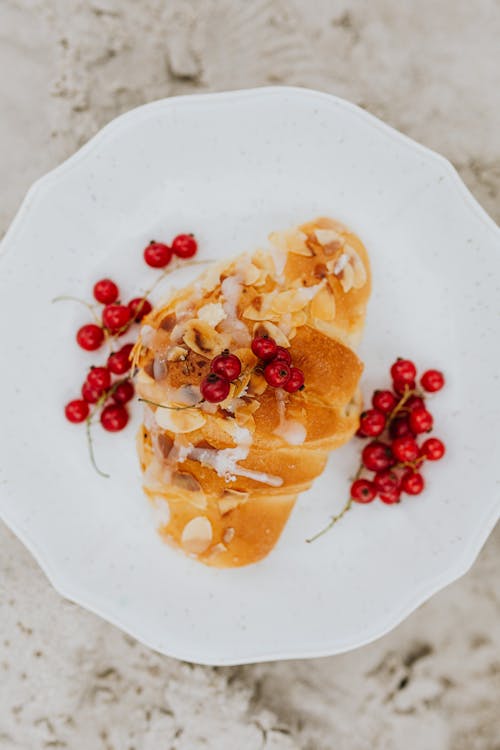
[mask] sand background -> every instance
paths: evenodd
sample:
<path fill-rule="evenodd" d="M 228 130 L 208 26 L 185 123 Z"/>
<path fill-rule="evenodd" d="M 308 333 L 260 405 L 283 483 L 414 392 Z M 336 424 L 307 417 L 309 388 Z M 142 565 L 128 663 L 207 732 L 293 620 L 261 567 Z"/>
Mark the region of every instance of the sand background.
<path fill-rule="evenodd" d="M 476 197 L 498 222 L 500 218 L 500 4 L 497 0 L 373 1 L 281 0 L 170 0 L 0 0 L 0 234 L 4 232 L 31 181 L 72 153 L 112 117 L 143 102 L 170 95 L 282 83 L 310 86 L 349 98 L 402 131 L 450 158 Z M 494 532 L 470 573 L 426 604 L 397 629 L 374 644 L 340 657 L 229 668 L 196 667 L 153 653 L 107 623 L 58 597 L 24 548 L 4 526 L 0 526 L 0 749 L 71 748 L 75 750 L 206 750 L 496 750 L 500 750 L 500 527 Z"/>

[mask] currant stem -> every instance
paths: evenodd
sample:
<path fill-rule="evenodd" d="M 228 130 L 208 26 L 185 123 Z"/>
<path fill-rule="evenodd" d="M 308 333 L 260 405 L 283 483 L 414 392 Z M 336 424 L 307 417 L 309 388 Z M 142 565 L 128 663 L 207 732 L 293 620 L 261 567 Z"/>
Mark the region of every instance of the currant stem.
<path fill-rule="evenodd" d="M 387 429 L 389 427 L 397 414 L 403 409 L 404 405 L 409 399 L 412 395 L 417 395 L 417 391 L 406 387 L 403 395 L 389 416 L 386 425 Z"/>
<path fill-rule="evenodd" d="M 97 325 L 101 326 L 101 322 L 96 314 L 94 306 L 84 300 L 80 299 L 80 298 L 68 295 L 61 295 L 52 299 L 52 303 L 63 301 L 70 301 L 77 302 L 86 307 L 91 313 Z"/>
<path fill-rule="evenodd" d="M 113 395 L 119 385 L 128 380 L 128 378 L 123 378 L 115 383 L 114 383 L 112 387 L 103 393 L 96 403 L 93 410 L 89 415 L 85 421 L 86 423 L 86 433 L 90 459 L 95 470 L 102 478 L 110 478 L 110 475 L 102 471 L 98 466 L 95 457 L 91 429 L 94 418 L 108 398 Z"/>
<path fill-rule="evenodd" d="M 313 536 L 305 540 L 308 544 L 313 542 L 325 534 L 349 511 L 351 507 L 353 502 L 353 498 L 349 498 L 349 499 L 339 513 L 331 518 L 330 522 L 320 531 Z"/>

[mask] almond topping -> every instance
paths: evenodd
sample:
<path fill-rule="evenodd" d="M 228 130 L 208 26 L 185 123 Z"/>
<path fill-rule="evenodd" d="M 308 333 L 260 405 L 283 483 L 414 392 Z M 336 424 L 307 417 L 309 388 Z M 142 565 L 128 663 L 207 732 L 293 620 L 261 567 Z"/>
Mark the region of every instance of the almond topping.
<path fill-rule="evenodd" d="M 192 554 L 201 554 L 208 548 L 212 540 L 213 532 L 211 523 L 206 517 L 198 516 L 189 521 L 184 527 L 181 538 L 181 543 L 185 551 Z"/>

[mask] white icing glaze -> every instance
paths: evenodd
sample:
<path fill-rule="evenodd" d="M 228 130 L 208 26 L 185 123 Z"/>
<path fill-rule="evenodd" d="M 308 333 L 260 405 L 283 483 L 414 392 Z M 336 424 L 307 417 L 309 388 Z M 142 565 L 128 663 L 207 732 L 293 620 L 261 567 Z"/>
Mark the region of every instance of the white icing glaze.
<path fill-rule="evenodd" d="M 295 420 L 290 420 L 286 419 L 286 397 L 285 392 L 281 389 L 276 389 L 275 394 L 280 422 L 278 426 L 274 431 L 275 434 L 282 438 L 288 443 L 292 445 L 300 445 L 304 443 L 307 433 L 305 427 L 299 422 Z"/>
<path fill-rule="evenodd" d="M 237 345 L 246 346 L 250 344 L 250 335 L 246 326 L 238 317 L 237 310 L 238 303 L 242 292 L 242 285 L 241 280 L 238 275 L 231 275 L 224 279 L 221 284 L 221 292 L 224 298 L 223 309 L 227 317 L 221 324 L 220 330 L 231 334 L 232 338 Z"/>
<path fill-rule="evenodd" d="M 189 457 L 214 469 L 218 475 L 224 478 L 226 482 L 236 481 L 236 476 L 243 476 L 268 485 L 277 487 L 283 485 L 283 479 L 263 472 L 253 471 L 240 466 L 238 462 L 247 458 L 252 440 L 252 435 L 248 430 L 235 424 L 233 428 L 233 436 L 237 445 L 237 447 L 220 450 L 201 448 L 192 448 L 189 452 Z"/>

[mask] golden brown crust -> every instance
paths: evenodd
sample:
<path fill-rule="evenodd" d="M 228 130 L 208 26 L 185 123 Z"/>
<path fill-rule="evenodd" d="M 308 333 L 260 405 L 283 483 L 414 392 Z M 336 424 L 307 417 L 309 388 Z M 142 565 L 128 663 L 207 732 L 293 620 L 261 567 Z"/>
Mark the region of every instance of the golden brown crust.
<path fill-rule="evenodd" d="M 210 268 L 197 282 L 171 296 L 167 302 L 148 316 L 133 355 L 140 371 L 136 387 L 141 397 L 174 409 L 146 406 L 145 423 L 137 439 L 146 492 L 156 506 L 168 503 L 171 518 L 161 526 L 161 534 L 168 541 L 206 564 L 224 567 L 243 565 L 262 559 L 276 543 L 298 493 L 308 488 L 325 466 L 329 451 L 345 443 L 357 428 L 361 403 L 358 385 L 363 366 L 353 349 L 361 334 L 370 287 L 370 271 L 367 253 L 359 238 L 338 222 L 323 217 L 298 228 L 270 235 L 271 248 Z M 290 395 L 267 386 L 249 346 L 253 336 L 265 333 L 290 350 L 292 362 L 305 373 L 305 390 Z M 224 403 L 208 407 L 200 402 L 199 383 L 209 370 L 210 360 L 227 347 L 241 359 L 243 372 Z"/>

